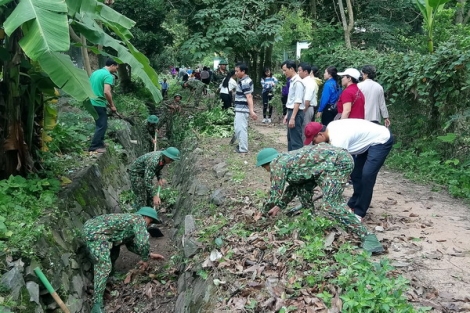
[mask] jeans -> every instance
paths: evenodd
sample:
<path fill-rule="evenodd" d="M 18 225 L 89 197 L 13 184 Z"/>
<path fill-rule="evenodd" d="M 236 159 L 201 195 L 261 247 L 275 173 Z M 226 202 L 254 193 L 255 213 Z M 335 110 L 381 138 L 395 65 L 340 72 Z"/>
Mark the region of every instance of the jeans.
<path fill-rule="evenodd" d="M 104 143 L 104 139 L 107 128 L 107 111 L 106 107 L 102 107 L 94 106 L 94 108 L 96 111 L 98 115 L 98 117 L 95 121 L 95 131 L 91 144 L 89 148 L 89 151 L 94 151 L 100 148 L 104 148 L 105 147 Z"/>
<path fill-rule="evenodd" d="M 267 115 L 268 118 L 271 118 L 273 109 L 273 106 L 269 103 L 273 97 L 272 93 L 268 92 L 264 92 L 262 93 L 263 109 L 263 116 L 265 119 Z"/>
<path fill-rule="evenodd" d="M 353 209 L 355 214 L 364 217 L 368 209 L 372 199 L 373 191 L 377 176 L 380 169 L 384 163 L 386 158 L 391 150 L 393 145 L 393 137 L 390 133 L 390 138 L 386 143 L 372 146 L 365 152 L 354 157 L 354 168 L 351 174 L 351 179 L 353 183 L 353 187 L 354 191 L 352 196 L 348 202 L 348 206 Z"/>
<path fill-rule="evenodd" d="M 304 113 L 303 111 L 299 109 L 295 118 L 295 127 L 290 129 L 288 125 L 287 126 L 287 133 L 288 147 L 288 151 L 291 151 L 299 149 L 303 147 L 302 134 L 302 127 L 304 119 Z M 288 124 L 293 112 L 293 109 L 287 109 L 287 124 Z"/>
<path fill-rule="evenodd" d="M 236 138 L 238 138 L 239 142 L 239 151 L 244 153 L 248 152 L 248 123 L 249 113 L 235 112 L 234 129 Z"/>

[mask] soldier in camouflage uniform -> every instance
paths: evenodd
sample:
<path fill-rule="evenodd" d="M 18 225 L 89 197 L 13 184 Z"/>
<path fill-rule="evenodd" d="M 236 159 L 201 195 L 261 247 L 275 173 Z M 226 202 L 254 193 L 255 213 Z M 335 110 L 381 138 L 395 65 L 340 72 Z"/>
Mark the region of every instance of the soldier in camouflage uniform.
<path fill-rule="evenodd" d="M 207 85 L 200 81 L 195 79 L 193 79 L 182 83 L 182 87 L 185 88 L 189 88 L 189 89 L 195 97 L 195 104 L 198 105 L 200 99 L 202 94 L 206 95 L 207 93 Z"/>
<path fill-rule="evenodd" d="M 96 217 L 87 221 L 84 226 L 84 233 L 88 250 L 94 264 L 94 290 L 93 305 L 91 313 L 104 313 L 103 302 L 103 297 L 106 285 L 106 281 L 119 254 L 120 246 L 125 243 L 128 250 L 141 256 L 142 260 L 140 263 L 143 269 L 147 269 L 149 258 L 160 260 L 165 259 L 162 255 L 154 253 L 150 253 L 149 236 L 147 228 L 157 217 L 155 210 L 149 207 L 144 207 L 134 214 L 107 214 Z"/>
<path fill-rule="evenodd" d="M 272 216 L 276 216 L 281 209 L 285 209 L 287 205 L 295 196 L 299 196 L 303 208 L 314 208 L 312 199 L 313 189 L 318 185 L 322 189 L 323 199 L 321 208 L 346 227 L 365 241 L 375 240 L 381 249 L 375 247 L 374 252 L 383 252 L 383 249 L 374 234 L 369 234 L 367 230 L 347 207 L 342 198 L 342 194 L 346 183 L 354 165 L 353 159 L 346 150 L 326 144 L 321 144 L 314 146 L 309 146 L 287 153 L 279 154 L 274 148 L 267 148 L 260 151 L 257 157 L 257 166 L 261 166 L 271 173 L 271 185 L 270 196 L 264 208 Z M 285 188 L 286 183 L 290 184 Z"/>
<path fill-rule="evenodd" d="M 228 63 L 225 59 L 221 59 L 223 60 L 220 60 L 218 69 L 213 73 L 213 82 L 218 86 L 222 83 L 223 79 L 228 75 L 228 71 L 226 67 L 228 64 Z"/>
<path fill-rule="evenodd" d="M 159 120 L 159 118 L 155 115 L 150 115 L 147 119 L 145 127 L 146 131 L 146 135 L 147 141 L 148 151 L 154 151 L 154 146 L 155 148 L 156 141 L 155 137 L 157 133 L 157 127 Z"/>
<path fill-rule="evenodd" d="M 161 118 L 158 123 L 157 128 L 159 131 L 165 125 L 165 135 L 168 140 L 170 140 L 172 136 L 174 115 L 181 114 L 181 104 L 182 96 L 179 94 L 175 94 L 173 102 L 165 102 L 163 107 L 164 111 Z"/>
<path fill-rule="evenodd" d="M 162 173 L 161 172 L 165 165 L 169 164 L 175 160 L 179 160 L 180 153 L 178 149 L 173 147 L 170 147 L 165 150 L 152 152 L 145 154 L 136 159 L 130 166 L 128 170 L 130 176 L 131 188 L 135 196 L 134 206 L 136 209 L 148 205 L 151 201 L 154 206 L 160 205 L 161 201 L 156 189 L 153 184 L 153 178 L 156 176 L 158 180 L 158 185 L 162 186 L 166 181 L 161 177 Z"/>

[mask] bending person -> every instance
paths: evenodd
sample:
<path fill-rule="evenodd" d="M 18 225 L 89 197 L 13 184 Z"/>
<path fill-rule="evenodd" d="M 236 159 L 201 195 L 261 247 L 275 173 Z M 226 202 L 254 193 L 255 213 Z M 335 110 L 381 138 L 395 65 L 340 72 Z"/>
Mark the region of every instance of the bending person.
<path fill-rule="evenodd" d="M 146 269 L 148 265 L 149 258 L 159 260 L 165 259 L 162 255 L 154 253 L 150 253 L 149 236 L 147 228 L 151 223 L 157 220 L 156 211 L 149 207 L 143 207 L 137 213 L 115 214 L 107 214 L 95 217 L 87 221 L 84 226 L 84 231 L 87 247 L 94 265 L 94 290 L 93 305 L 91 313 L 104 313 L 103 300 L 107 279 L 112 270 L 113 264 L 118 258 L 121 244 L 125 244 L 128 250 L 141 256 L 142 257 L 141 268 Z"/>
<path fill-rule="evenodd" d="M 180 159 L 180 153 L 178 149 L 170 146 L 167 150 L 151 152 L 143 155 L 136 159 L 130 166 L 128 170 L 131 183 L 131 188 L 135 196 L 134 206 L 136 209 L 145 206 L 156 206 L 160 205 L 161 201 L 157 191 L 152 182 L 154 177 L 156 176 L 158 180 L 158 185 L 161 186 L 166 182 L 162 177 L 162 170 L 164 166 Z"/>
<path fill-rule="evenodd" d="M 312 197 L 314 188 L 318 185 L 322 189 L 323 197 L 321 208 L 351 231 L 361 238 L 364 250 L 374 253 L 382 253 L 384 249 L 374 234 L 370 234 L 351 211 L 347 207 L 342 198 L 345 184 L 353 168 L 353 159 L 346 150 L 334 147 L 328 144 L 309 146 L 287 153 L 279 154 L 274 148 L 267 148 L 260 151 L 257 156 L 257 166 L 261 166 L 271 173 L 271 185 L 270 196 L 264 207 L 270 216 L 275 216 L 291 202 L 295 196 L 299 196 L 303 208 L 314 208 Z M 285 188 L 286 183 L 290 184 Z"/>
<path fill-rule="evenodd" d="M 354 191 L 352 196 L 348 202 L 348 206 L 361 218 L 365 216 L 370 205 L 377 176 L 379 171 L 392 148 L 393 144 L 393 137 L 387 128 L 372 122 L 361 119 L 345 119 L 331 122 L 327 127 L 314 121 L 306 126 L 305 133 L 306 139 L 304 144 L 309 144 L 313 141 L 316 145 L 323 142 L 329 143 L 334 146 L 346 149 L 350 154 L 354 156 L 354 169 L 351 174 Z"/>

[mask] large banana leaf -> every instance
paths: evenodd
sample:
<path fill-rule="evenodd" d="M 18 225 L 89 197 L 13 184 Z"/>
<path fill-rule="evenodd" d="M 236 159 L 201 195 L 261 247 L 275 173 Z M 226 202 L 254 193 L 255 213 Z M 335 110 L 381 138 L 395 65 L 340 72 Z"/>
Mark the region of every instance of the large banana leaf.
<path fill-rule="evenodd" d="M 128 42 L 126 42 L 127 46 L 123 45 L 121 41 L 117 40 L 105 33 L 103 29 L 97 25 L 97 24 L 89 14 L 83 14 L 80 21 L 77 21 L 72 24 L 72 27 L 81 34 L 85 36 L 88 40 L 94 44 L 112 48 L 117 52 L 117 60 L 129 64 L 132 68 L 133 74 L 141 78 L 146 87 L 152 94 L 154 101 L 159 102 L 163 99 L 160 91 L 158 88 L 158 77 L 153 68 L 150 66 L 149 61 L 143 54 L 138 51 Z M 108 26 L 119 35 L 118 30 L 113 25 L 107 24 L 107 20 L 102 22 Z M 102 53 L 99 50 L 93 49 L 94 52 Z"/>
<path fill-rule="evenodd" d="M 20 0 L 20 2 L 4 23 L 5 32 L 10 36 L 18 27 L 23 26 L 24 37 L 19 42 L 21 47 L 29 58 L 36 60 L 44 53 L 55 51 L 68 51 L 70 45 L 67 15 L 67 6 L 63 0 Z"/>
<path fill-rule="evenodd" d="M 69 56 L 58 52 L 48 52 L 41 55 L 38 60 L 41 67 L 49 76 L 54 83 L 61 89 L 78 100 L 83 101 L 88 98 L 94 98 L 96 97 L 93 92 L 86 72 L 85 71 L 74 66 Z"/>

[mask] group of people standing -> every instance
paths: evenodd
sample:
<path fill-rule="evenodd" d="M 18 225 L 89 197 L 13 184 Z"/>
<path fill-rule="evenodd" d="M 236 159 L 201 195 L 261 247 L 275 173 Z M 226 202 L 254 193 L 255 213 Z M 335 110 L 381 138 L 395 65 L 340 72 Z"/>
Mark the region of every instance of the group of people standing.
<path fill-rule="evenodd" d="M 389 129 L 390 122 L 384 96 L 383 88 L 376 82 L 372 80 L 376 76 L 375 66 L 365 65 L 360 72 L 352 67 L 338 73 L 335 67 L 331 66 L 324 71 L 325 82 L 318 109 L 316 98 L 318 91 L 319 81 L 316 76 L 317 68 L 301 62 L 297 67 L 294 61 L 285 61 L 282 65 L 282 70 L 287 78 L 287 83 L 282 90 L 285 105 L 284 122 L 287 126 L 287 153 L 280 153 L 274 148 L 264 148 L 257 154 L 257 166 L 261 166 L 271 173 L 271 187 L 270 196 L 264 207 L 268 215 L 275 216 L 289 204 L 297 195 L 301 203 L 300 207 L 292 210 L 307 209 L 315 209 L 312 199 L 314 187 L 319 186 L 323 194 L 321 208 L 361 238 L 363 249 L 373 253 L 380 253 L 385 251 L 376 236 L 367 230 L 362 221 L 370 206 L 377 175 L 393 146 L 393 137 Z M 342 194 L 349 178 L 352 182 L 354 192 L 346 204 L 342 199 Z M 321 123 L 314 121 L 315 116 Z"/>

